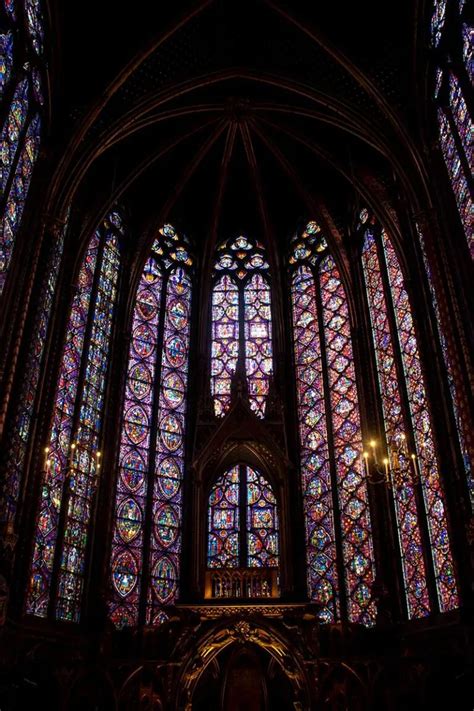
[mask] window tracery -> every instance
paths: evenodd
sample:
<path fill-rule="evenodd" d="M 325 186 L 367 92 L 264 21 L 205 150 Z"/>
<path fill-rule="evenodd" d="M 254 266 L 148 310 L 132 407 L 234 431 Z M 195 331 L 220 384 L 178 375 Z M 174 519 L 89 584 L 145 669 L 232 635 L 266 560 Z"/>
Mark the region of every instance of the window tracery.
<path fill-rule="evenodd" d="M 437 603 L 442 611 L 451 610 L 459 605 L 444 498 L 428 399 L 413 316 L 402 270 L 392 243 L 386 232 L 373 227 L 369 221 L 364 227 L 362 261 L 385 426 L 385 439 L 387 444 L 391 487 L 395 511 L 409 617 L 423 617 L 433 610 L 428 587 L 427 567 L 432 565 L 436 584 Z M 425 526 L 427 530 L 427 536 L 422 532 Z"/>
<path fill-rule="evenodd" d="M 268 274 L 269 268 L 262 245 L 242 235 L 219 246 L 214 271 L 214 279 L 212 296 L 211 386 L 215 415 L 221 417 L 229 409 L 232 378 L 237 369 L 239 357 L 244 367 L 248 387 L 250 407 L 258 417 L 263 418 L 273 369 L 271 294 Z"/>
<path fill-rule="evenodd" d="M 439 143 L 471 255 L 474 256 L 474 215 L 472 173 L 472 144 L 474 133 L 472 120 L 466 100 L 465 94 L 472 82 L 472 27 L 463 20 L 464 6 L 460 3 L 456 9 L 453 6 L 451 23 L 455 32 L 446 33 L 446 40 L 441 53 L 436 55 L 438 66 L 436 71 L 434 95 L 437 111 Z M 446 2 L 436 1 L 434 5 L 432 20 L 432 39 L 435 47 L 441 44 L 445 31 Z"/>
<path fill-rule="evenodd" d="M 328 252 L 326 241 L 317 223 L 311 221 L 302 232 L 294 238 L 290 258 L 293 332 L 297 387 L 301 475 L 306 528 L 307 572 L 310 597 L 321 605 L 320 620 L 332 623 L 347 614 L 350 620 L 370 625 L 375 622 L 375 608 L 371 592 L 375 572 L 367 484 L 361 458 L 362 440 L 356 379 L 346 294 L 334 259 Z M 345 591 L 347 610 L 341 611 L 341 586 Z"/>
<path fill-rule="evenodd" d="M 208 568 L 244 568 L 279 567 L 279 521 L 276 498 L 271 486 L 265 477 L 248 465 L 236 465 L 217 478 L 211 490 L 208 505 L 208 541 L 207 564 Z"/>
<path fill-rule="evenodd" d="M 109 607 L 111 619 L 118 626 L 137 625 L 140 615 L 149 624 L 157 624 L 166 618 L 163 608 L 173 602 L 178 592 L 180 564 L 182 507 L 182 485 L 184 465 L 192 284 L 190 271 L 192 261 L 186 239 L 170 225 L 165 225 L 154 242 L 138 286 L 133 317 L 121 435 L 111 563 L 111 593 Z"/>
<path fill-rule="evenodd" d="M 44 469 L 42 473 L 41 494 L 35 532 L 34 547 L 26 609 L 29 614 L 45 618 L 51 605 L 57 619 L 77 622 L 80 618 L 86 551 L 93 503 L 100 467 L 99 445 L 104 403 L 104 396 L 120 265 L 120 240 L 124 230 L 120 214 L 112 212 L 90 239 L 77 279 L 77 284 L 70 311 L 58 377 L 52 420 L 46 448 Z"/>

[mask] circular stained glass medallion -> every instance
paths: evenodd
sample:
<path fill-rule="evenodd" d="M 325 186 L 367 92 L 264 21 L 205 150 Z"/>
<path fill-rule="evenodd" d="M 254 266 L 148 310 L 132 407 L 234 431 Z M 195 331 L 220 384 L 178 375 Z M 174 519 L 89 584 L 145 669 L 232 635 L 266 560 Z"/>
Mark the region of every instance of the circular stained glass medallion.
<path fill-rule="evenodd" d="M 167 449 L 172 452 L 177 450 L 180 446 L 182 442 L 182 428 L 180 420 L 176 416 L 169 414 L 162 418 L 160 425 L 160 438 Z"/>
<path fill-rule="evenodd" d="M 142 519 L 142 513 L 140 508 L 134 499 L 128 498 L 120 504 L 117 513 L 117 529 L 121 538 L 125 543 L 129 543 L 137 537 L 141 529 Z"/>
<path fill-rule="evenodd" d="M 144 288 L 140 290 L 137 296 L 137 302 L 136 309 L 141 318 L 145 320 L 149 320 L 156 314 L 158 307 L 157 299 L 154 293 L 150 289 Z"/>
<path fill-rule="evenodd" d="M 146 413 L 142 407 L 138 405 L 134 405 L 126 412 L 125 419 L 125 430 L 131 442 L 138 444 L 144 440 L 148 432 L 148 418 Z"/>
<path fill-rule="evenodd" d="M 168 316 L 171 322 L 176 329 L 180 330 L 184 328 L 188 321 L 188 307 L 182 300 L 178 299 L 173 299 L 169 305 Z"/>
<path fill-rule="evenodd" d="M 150 392 L 152 377 L 149 368 L 143 363 L 138 363 L 129 371 L 128 386 L 135 397 L 140 400 L 145 399 Z"/>
<path fill-rule="evenodd" d="M 152 573 L 152 583 L 153 589 L 159 601 L 164 604 L 169 601 L 176 591 L 177 583 L 177 571 L 172 561 L 166 556 L 161 556 L 155 566 Z"/>
<path fill-rule="evenodd" d="M 167 548 L 175 542 L 179 533 L 179 518 L 175 508 L 169 504 L 163 504 L 157 511 L 155 515 L 155 534 L 158 541 L 163 547 Z"/>
<path fill-rule="evenodd" d="M 186 357 L 186 345 L 184 340 L 179 335 L 174 335 L 166 341 L 164 351 L 165 349 L 165 355 L 168 362 L 172 367 L 178 368 L 184 364 Z"/>
<path fill-rule="evenodd" d="M 129 450 L 122 455 L 121 462 L 121 477 L 124 484 L 132 493 L 138 491 L 143 484 L 145 471 L 145 462 L 142 456 L 135 450 Z"/>
<path fill-rule="evenodd" d="M 153 329 L 148 324 L 142 323 L 135 328 L 132 335 L 132 341 L 134 350 L 140 357 L 145 358 L 149 357 L 153 352 L 155 348 L 155 335 Z"/>
<path fill-rule="evenodd" d="M 172 372 L 165 376 L 163 383 L 163 395 L 168 405 L 173 409 L 178 407 L 183 402 L 185 386 L 181 377 L 177 372 Z"/>
<path fill-rule="evenodd" d="M 114 587 L 121 597 L 125 597 L 131 593 L 137 583 L 138 571 L 138 567 L 135 557 L 127 550 L 120 553 L 115 559 L 112 565 L 112 577 Z"/>

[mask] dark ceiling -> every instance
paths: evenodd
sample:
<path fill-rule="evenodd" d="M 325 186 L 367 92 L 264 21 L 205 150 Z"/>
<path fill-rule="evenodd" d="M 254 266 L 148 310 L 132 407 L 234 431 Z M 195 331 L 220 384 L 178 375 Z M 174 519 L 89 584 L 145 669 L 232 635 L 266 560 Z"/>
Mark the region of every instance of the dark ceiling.
<path fill-rule="evenodd" d="M 182 226 L 199 244 L 206 240 L 206 246 L 236 230 L 257 232 L 264 240 L 272 236 L 284 247 L 298 221 L 322 212 L 333 220 L 335 230 L 342 234 L 347 225 L 347 204 L 354 200 L 354 186 L 366 174 L 374 175 L 382 186 L 407 169 L 402 154 L 409 136 L 416 136 L 415 42 L 418 2 L 400 0 L 389 17 L 383 2 L 337 3 L 277 2 L 258 0 L 122 4 L 104 0 L 52 4 L 53 25 L 59 42 L 50 66 L 53 80 L 53 118 L 49 143 L 58 160 L 57 200 L 77 189 L 76 202 L 86 214 L 99 214 L 111 199 L 119 198 L 128 208 L 138 236 L 151 221 L 171 220 Z"/>

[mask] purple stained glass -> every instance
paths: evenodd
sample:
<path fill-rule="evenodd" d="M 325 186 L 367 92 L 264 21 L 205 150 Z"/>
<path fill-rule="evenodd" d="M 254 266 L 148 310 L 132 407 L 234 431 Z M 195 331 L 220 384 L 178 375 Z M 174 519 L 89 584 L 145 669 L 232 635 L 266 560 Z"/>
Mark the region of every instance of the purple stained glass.
<path fill-rule="evenodd" d="M 417 456 L 420 466 L 421 484 L 425 506 L 440 609 L 444 612 L 459 607 L 459 599 L 454 572 L 454 567 L 446 515 L 444 494 L 441 482 L 431 419 L 413 318 L 401 268 L 393 246 L 387 235 L 383 233 L 382 240 L 391 290 L 406 383 Z"/>
<path fill-rule="evenodd" d="M 365 238 L 362 255 L 362 259 L 377 367 L 384 416 L 386 441 L 391 449 L 397 448 L 405 432 L 404 419 L 399 379 L 389 321 L 388 309 L 384 291 L 376 240 L 369 230 Z M 392 454 L 391 469 L 391 484 L 396 515 L 398 536 L 405 587 L 405 592 L 409 618 L 418 618 L 430 614 L 430 604 L 427 586 L 420 525 L 412 476 L 413 472 L 411 461 L 407 454 L 401 453 L 395 458 Z"/>
<path fill-rule="evenodd" d="M 151 256 L 145 265 L 137 291 L 131 334 L 119 459 L 119 475 L 117 484 L 115 525 L 112 556 L 112 594 L 110 604 L 111 619 L 118 626 L 137 624 L 140 592 L 139 574 L 143 566 L 142 557 L 146 503 L 148 490 L 150 433 L 154 398 L 154 386 L 157 361 L 158 326 L 162 293 L 162 272 L 155 257 Z M 136 514 L 135 521 L 125 519 L 122 513 L 125 501 L 129 509 L 133 505 Z"/>
<path fill-rule="evenodd" d="M 473 48 L 474 44 L 474 27 L 463 23 L 462 31 L 463 47 L 463 56 L 466 69 L 471 83 L 474 82 L 474 52 Z"/>
<path fill-rule="evenodd" d="M 212 489 L 209 497 L 208 514 L 208 552 L 207 559 L 209 568 L 238 568 L 240 564 L 240 522 L 239 491 L 240 469 L 237 465 L 218 478 Z"/>
<path fill-rule="evenodd" d="M 10 443 L 5 471 L 2 507 L 2 516 L 5 520 L 13 522 L 15 518 L 20 491 L 21 479 L 23 474 L 33 415 L 37 389 L 39 383 L 48 329 L 64 244 L 65 225 L 52 247 L 47 263 L 39 297 L 32 337 L 26 357 L 25 375 L 22 384 L 17 407 L 14 417 L 12 431 L 8 439 Z"/>
<path fill-rule="evenodd" d="M 265 412 L 266 399 L 269 389 L 269 383 L 273 370 L 272 335 L 271 304 L 270 287 L 263 275 L 257 273 L 245 284 L 244 295 L 244 323 L 246 372 L 249 392 L 249 400 L 251 408 L 259 417 L 263 417 Z"/>
<path fill-rule="evenodd" d="M 41 5 L 41 0 L 25 0 L 25 8 L 28 30 L 34 50 L 39 56 L 43 49 L 44 34 L 43 23 L 43 17 Z"/>
<path fill-rule="evenodd" d="M 37 521 L 31 575 L 26 608 L 28 613 L 41 617 L 47 616 L 51 589 L 51 579 L 56 552 L 61 514 L 64 508 L 62 547 L 60 551 L 59 590 L 55 606 L 58 619 L 78 622 L 81 604 L 85 554 L 92 507 L 92 498 L 98 472 L 96 452 L 101 424 L 104 391 L 119 266 L 119 256 L 115 237 L 99 228 L 91 238 L 78 277 L 68 323 L 59 374 L 45 466 L 42 475 L 42 490 Z M 79 377 L 84 364 L 85 375 L 80 388 Z M 91 325 L 90 334 L 86 340 L 89 323 Z"/>
<path fill-rule="evenodd" d="M 439 46 L 446 17 L 446 12 L 447 0 L 434 0 L 434 6 L 431 21 L 431 34 L 432 42 L 435 47 Z"/>
<path fill-rule="evenodd" d="M 211 392 L 214 398 L 214 407 L 216 416 L 222 416 L 229 407 L 231 390 L 231 380 L 236 368 L 239 351 L 239 293 L 238 288 L 231 276 L 226 274 L 215 284 L 212 295 L 212 334 L 211 357 Z"/>
<path fill-rule="evenodd" d="M 250 407 L 260 419 L 264 417 L 267 396 L 273 368 L 271 298 L 268 276 L 269 267 L 262 246 L 241 235 L 222 244 L 217 251 L 215 270 L 216 281 L 212 295 L 211 389 L 215 413 L 218 417 L 223 416 L 230 406 L 232 377 L 236 370 L 239 354 L 243 354 L 248 386 Z"/>
<path fill-rule="evenodd" d="M 41 124 L 40 116 L 36 115 L 32 120 L 28 128 L 25 139 L 18 161 L 8 196 L 1 226 L 0 241 L 0 295 L 4 287 L 17 233 L 20 225 L 34 167 L 39 151 Z"/>
<path fill-rule="evenodd" d="M 339 616 L 339 603 L 337 566 L 331 478 L 323 380 L 323 370 L 319 331 L 320 323 L 317 306 L 316 284 L 310 266 L 299 266 L 292 278 L 293 332 L 296 372 L 300 442 L 301 474 L 306 534 L 307 576 L 310 597 L 322 607 L 318 617 L 325 622 L 334 622 Z"/>
<path fill-rule="evenodd" d="M 247 567 L 278 567 L 279 561 L 279 523 L 276 498 L 268 481 L 263 476 L 253 469 L 245 467 L 246 503 Z"/>
<path fill-rule="evenodd" d="M 436 327 L 441 346 L 442 353 L 448 378 L 448 384 L 451 397 L 453 412 L 455 418 L 457 433 L 465 470 L 466 477 L 470 493 L 471 502 L 474 502 L 474 478 L 471 465 L 471 460 L 468 443 L 469 432 L 464 423 L 461 414 L 461 408 L 460 404 L 461 400 L 454 375 L 454 369 L 447 342 L 443 329 L 443 323 L 437 295 L 432 277 L 430 264 L 428 258 L 424 237 L 418 223 L 416 227 L 422 252 L 424 264 L 436 318 Z"/>
<path fill-rule="evenodd" d="M 79 622 L 84 577 L 85 556 L 93 497 L 100 472 L 100 458 L 95 454 L 98 450 L 108 362 L 120 261 L 120 257 L 117 238 L 113 232 L 106 231 L 92 317 L 85 372 L 79 397 L 79 412 L 75 442 L 76 446 L 72 454 L 68 479 L 69 495 L 64 527 L 64 540 L 58 584 L 58 597 L 56 605 L 56 615 L 58 619 Z"/>
<path fill-rule="evenodd" d="M 440 144 L 442 152 L 451 183 L 461 220 L 472 257 L 474 258 L 474 208 L 467 179 L 462 165 L 450 124 L 443 110 L 439 107 L 438 114 Z"/>
<path fill-rule="evenodd" d="M 327 371 L 331 409 L 333 445 L 341 526 L 343 558 L 349 620 L 371 626 L 375 623 L 375 603 L 372 597 L 372 587 L 375 575 L 367 484 L 361 460 L 362 440 L 356 379 L 347 299 L 336 264 L 331 256 L 325 256 L 320 265 L 319 271 Z"/>
<path fill-rule="evenodd" d="M 16 87 L 13 98 L 0 138 L 0 196 L 4 194 L 6 189 L 19 144 L 20 135 L 23 131 L 26 121 L 29 106 L 28 91 L 28 79 L 23 79 Z"/>
<path fill-rule="evenodd" d="M 59 374 L 54 409 L 52 426 L 49 438 L 49 450 L 42 479 L 42 490 L 36 530 L 30 585 L 27 598 L 27 612 L 44 618 L 47 614 L 51 580 L 64 484 L 69 461 L 74 411 L 77 392 L 80 366 L 84 345 L 85 333 L 99 246 L 99 235 L 97 231 L 91 239 L 78 277 L 77 288 L 71 308 Z"/>
<path fill-rule="evenodd" d="M 186 239 L 170 225 L 164 225 L 154 243 L 137 291 L 128 364 L 121 438 L 111 565 L 110 617 L 117 627 L 138 625 L 141 600 L 146 600 L 146 624 L 158 625 L 167 618 L 163 606 L 172 604 L 178 592 L 180 564 L 182 509 L 182 482 L 184 473 L 185 425 L 190 328 L 191 278 L 185 268 L 193 265 Z M 149 558 L 145 562 L 143 558 L 144 545 L 149 546 Z M 145 529 L 150 529 L 150 538 L 145 540 Z M 149 573 L 144 581 L 144 567 Z"/>
<path fill-rule="evenodd" d="M 10 80 L 13 63 L 13 48 L 14 44 L 13 37 L 13 33 L 10 31 L 4 34 L 0 34 L 0 99 L 3 95 L 4 91 Z"/>
<path fill-rule="evenodd" d="M 174 357 L 168 358 L 168 351 L 165 344 L 161 367 L 158 409 L 153 502 L 153 521 L 149 564 L 151 575 L 147 599 L 147 622 L 152 625 L 155 619 L 163 613 L 162 605 L 174 602 L 179 584 L 181 538 L 182 494 L 181 482 L 183 478 L 184 468 L 187 392 L 188 360 L 190 332 L 191 280 L 182 267 L 177 267 L 169 275 L 166 298 L 163 342 L 167 344 L 178 338 L 181 344 L 181 362 L 176 366 Z M 173 475 L 170 482 L 170 470 Z"/>
<path fill-rule="evenodd" d="M 266 478 L 256 471 L 245 465 L 235 465 L 218 478 L 211 490 L 208 502 L 208 541 L 207 564 L 208 568 L 279 567 L 279 520 L 276 500 L 272 488 Z"/>
<path fill-rule="evenodd" d="M 466 160 L 471 166 L 472 162 L 472 150 L 474 139 L 474 127 L 457 77 L 451 72 L 449 80 L 449 100 L 452 113 L 461 142 L 465 153 Z"/>

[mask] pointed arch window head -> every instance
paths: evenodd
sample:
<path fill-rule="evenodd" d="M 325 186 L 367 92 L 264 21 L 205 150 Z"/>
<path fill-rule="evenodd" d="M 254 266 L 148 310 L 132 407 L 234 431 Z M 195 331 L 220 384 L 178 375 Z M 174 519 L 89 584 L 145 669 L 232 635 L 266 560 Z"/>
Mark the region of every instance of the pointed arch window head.
<path fill-rule="evenodd" d="M 137 625 L 139 621 L 157 625 L 166 618 L 164 606 L 172 604 L 178 593 L 180 565 L 182 511 L 182 484 L 184 469 L 192 285 L 191 270 L 193 262 L 187 239 L 170 225 L 164 225 L 155 240 L 138 284 L 133 315 L 122 421 L 115 506 L 115 519 L 111 559 L 109 608 L 112 621 L 117 627 Z"/>
<path fill-rule="evenodd" d="M 120 265 L 120 243 L 123 227 L 117 229 L 109 215 L 91 237 L 76 282 L 76 288 L 69 315 L 59 372 L 51 426 L 45 449 L 41 496 L 36 526 L 30 584 L 27 597 L 27 613 L 45 618 L 51 606 L 57 619 L 78 622 L 80 615 L 86 554 L 94 495 L 100 471 L 100 436 L 102 425 L 103 407 Z"/>
<path fill-rule="evenodd" d="M 258 417 L 263 418 L 273 370 L 272 319 L 271 314 L 271 295 L 268 264 L 263 246 L 245 236 L 241 235 L 220 245 L 217 251 L 214 269 L 211 305 L 212 334 L 211 341 L 211 392 L 214 402 L 214 411 L 217 417 L 223 416 L 230 406 L 233 379 L 239 369 L 246 380 L 250 407 Z"/>
<path fill-rule="evenodd" d="M 328 251 L 327 243 L 318 224 L 312 221 L 292 241 L 289 257 L 300 442 L 300 461 L 306 531 L 308 588 L 311 599 L 321 605 L 320 620 L 326 622 L 333 622 L 346 616 L 352 621 L 372 625 L 375 620 L 375 608 L 371 590 L 375 575 L 367 484 L 361 459 L 362 440 L 357 389 L 347 299 L 336 263 Z"/>
<path fill-rule="evenodd" d="M 279 519 L 276 499 L 270 483 L 261 473 L 244 464 L 234 466 L 219 477 L 212 487 L 208 503 L 208 541 L 207 564 L 208 569 L 221 568 L 248 568 L 279 567 Z"/>

